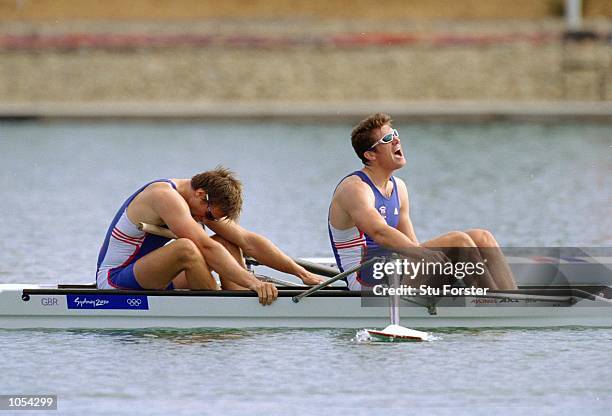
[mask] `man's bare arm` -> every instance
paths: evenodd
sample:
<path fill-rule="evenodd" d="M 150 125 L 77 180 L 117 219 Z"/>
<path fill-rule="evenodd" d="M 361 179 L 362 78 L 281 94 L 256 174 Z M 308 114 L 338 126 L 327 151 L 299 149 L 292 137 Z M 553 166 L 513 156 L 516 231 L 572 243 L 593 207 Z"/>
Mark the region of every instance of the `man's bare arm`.
<path fill-rule="evenodd" d="M 235 222 L 228 220 L 221 221 L 206 221 L 205 224 L 212 230 L 219 235 L 242 249 L 245 255 L 255 258 L 259 263 L 280 271 L 297 276 L 307 284 L 314 284 L 319 283 L 323 280 L 310 273 L 296 263 L 268 239 L 263 236 L 245 229 Z"/>
<path fill-rule="evenodd" d="M 374 239 L 375 242 L 384 247 L 395 250 L 417 246 L 408 237 L 396 229 L 389 226 L 374 207 L 374 196 L 367 185 L 357 182 L 347 182 L 340 187 L 336 194 L 336 201 L 339 205 L 351 218 L 359 230 L 364 232 Z"/>
<path fill-rule="evenodd" d="M 355 181 L 343 184 L 338 190 L 336 194 L 336 200 L 339 204 L 341 208 L 345 210 L 354 222 L 358 229 L 369 235 L 378 245 L 407 256 L 412 257 L 423 258 L 427 257 L 431 261 L 442 261 L 444 257 L 440 254 L 420 247 L 403 233 L 387 224 L 374 207 L 374 196 L 367 185 Z"/>
<path fill-rule="evenodd" d="M 158 191 L 152 202 L 153 208 L 163 221 L 179 238 L 187 238 L 195 243 L 201 252 L 209 266 L 220 274 L 227 276 L 234 282 L 239 285 L 260 293 L 261 282 L 252 276 L 248 271 L 241 267 L 226 249 L 220 244 L 211 239 L 200 225 L 192 218 L 187 205 L 177 193 L 170 189 L 164 189 Z"/>
<path fill-rule="evenodd" d="M 420 245 L 415 233 L 412 222 L 410 216 L 410 211 L 409 198 L 407 189 L 406 185 L 403 180 L 396 177 L 397 189 L 398 194 L 399 192 L 400 205 L 399 222 L 397 228 L 398 230 L 408 237 L 411 241 L 417 245 Z"/>

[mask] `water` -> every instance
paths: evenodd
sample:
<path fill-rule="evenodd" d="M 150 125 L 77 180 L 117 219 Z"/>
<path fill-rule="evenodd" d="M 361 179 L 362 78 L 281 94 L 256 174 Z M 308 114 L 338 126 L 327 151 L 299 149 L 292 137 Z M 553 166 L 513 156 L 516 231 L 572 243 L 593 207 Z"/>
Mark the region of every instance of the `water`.
<path fill-rule="evenodd" d="M 1 387 L 4 392 L 51 392 L 59 395 L 59 411 L 63 414 L 231 414 L 390 414 L 392 410 L 402 414 L 524 414 L 571 414 L 588 408 L 587 414 L 608 414 L 612 401 L 609 382 L 612 376 L 610 346 L 612 335 L 609 329 L 576 329 L 507 330 L 437 330 L 440 340 L 422 343 L 382 344 L 361 344 L 350 341 L 355 331 L 328 330 L 169 331 L 0 331 L 3 358 Z"/>
<path fill-rule="evenodd" d="M 608 414 L 612 401 L 611 328 L 565 328 L 555 329 L 436 330 L 437 340 L 425 343 L 385 344 L 352 341 L 357 331 L 331 330 L 167 331 L 0 331 L 0 393 L 46 393 L 59 395 L 59 414 L 358 414 L 518 414 Z M 253 123 L 152 123 L 102 124 L 22 123 L 0 125 L 0 177 L 2 224 L 0 228 L 0 282 L 92 282 L 97 252 L 110 219 L 121 201 L 148 179 L 164 177 L 186 177 L 221 163 L 238 171 L 245 186 L 245 208 L 241 225 L 265 235 L 292 256 L 330 256 L 325 220 L 329 198 L 338 178 L 360 166 L 348 143 L 349 125 L 304 125 Z M 496 123 L 481 125 L 428 124 L 398 125 L 409 164 L 399 175 L 409 184 L 411 213 L 418 237 L 423 241 L 450 230 L 483 227 L 491 229 L 504 246 L 562 245 L 609 246 L 612 242 L 612 126 L 568 124 L 547 125 Z"/>

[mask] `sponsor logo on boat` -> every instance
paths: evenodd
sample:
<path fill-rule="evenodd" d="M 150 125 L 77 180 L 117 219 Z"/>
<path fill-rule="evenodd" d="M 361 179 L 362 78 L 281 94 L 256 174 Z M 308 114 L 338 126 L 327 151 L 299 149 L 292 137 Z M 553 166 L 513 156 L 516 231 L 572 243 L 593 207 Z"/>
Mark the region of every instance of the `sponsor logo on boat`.
<path fill-rule="evenodd" d="M 82 308 L 91 306 L 93 308 L 102 307 L 109 303 L 109 300 L 93 299 L 82 298 L 84 299 L 78 298 L 75 298 L 73 302 L 74 302 L 75 306 Z"/>
<path fill-rule="evenodd" d="M 496 304 L 500 301 L 497 299 L 492 299 L 478 298 L 474 298 L 476 299 L 472 299 L 471 302 L 473 304 Z"/>
<path fill-rule="evenodd" d="M 503 298 L 498 302 L 503 303 L 517 303 L 520 301 L 517 299 L 505 298 Z"/>
<path fill-rule="evenodd" d="M 472 305 L 473 304 L 489 304 L 510 303 L 517 303 L 521 301 L 517 299 L 506 298 L 496 299 L 476 298 L 471 300 Z"/>
<path fill-rule="evenodd" d="M 68 294 L 66 296 L 68 309 L 125 309 L 148 310 L 148 300 L 147 296 L 141 295 L 102 294 L 98 295 L 80 295 Z"/>

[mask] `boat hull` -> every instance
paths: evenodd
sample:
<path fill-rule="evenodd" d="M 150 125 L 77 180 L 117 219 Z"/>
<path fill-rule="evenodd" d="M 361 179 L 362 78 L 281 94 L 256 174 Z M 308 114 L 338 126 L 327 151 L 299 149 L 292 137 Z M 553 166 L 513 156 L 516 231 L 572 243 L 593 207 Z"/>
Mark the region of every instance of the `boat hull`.
<path fill-rule="evenodd" d="M 281 291 L 281 296 L 270 306 L 261 306 L 251 292 L 164 293 L 118 292 L 90 290 L 61 290 L 29 285 L 0 285 L 0 329 L 48 328 L 126 329 L 149 328 L 372 328 L 385 327 L 389 322 L 389 310 L 387 299 L 378 299 L 378 306 L 363 306 L 361 297 L 353 292 L 329 291 L 294 303 L 291 295 L 296 291 Z M 538 327 L 583 326 L 612 327 L 612 308 L 610 302 L 577 298 L 553 298 L 543 301 L 496 298 L 462 297 L 441 299 L 433 311 L 421 306 L 404 306 L 400 311 L 402 324 L 415 328 L 463 327 L 467 328 L 500 327 Z"/>

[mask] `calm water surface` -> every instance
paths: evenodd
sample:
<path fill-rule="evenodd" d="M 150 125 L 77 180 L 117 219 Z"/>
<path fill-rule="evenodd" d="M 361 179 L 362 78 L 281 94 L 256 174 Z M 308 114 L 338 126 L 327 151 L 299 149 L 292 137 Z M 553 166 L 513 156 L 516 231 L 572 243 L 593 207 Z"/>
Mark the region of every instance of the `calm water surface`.
<path fill-rule="evenodd" d="M 393 411 L 406 414 L 609 414 L 612 407 L 612 329 L 563 328 L 546 330 L 435 330 L 440 339 L 428 343 L 387 345 L 354 342 L 355 331 L 330 330 L 172 331 L 0 331 L 0 393 L 58 393 L 61 414 L 379 414 Z M 93 282 L 97 251 L 110 219 L 122 200 L 147 180 L 163 177 L 187 177 L 222 163 L 238 172 L 245 185 L 245 210 L 241 224 L 268 237 L 293 256 L 330 256 L 325 220 L 330 195 L 339 178 L 360 166 L 347 141 L 351 125 L 304 125 L 252 123 L 154 123 L 106 124 L 21 123 L 0 125 L 0 177 L 2 224 L 0 228 L 0 282 Z M 421 241 L 453 229 L 484 227 L 492 229 L 504 246 L 560 245 L 605 246 L 612 245 L 612 126 L 511 124 L 499 123 L 483 125 L 426 124 L 398 126 L 409 165 L 398 174 L 408 183 L 413 221 Z"/>

